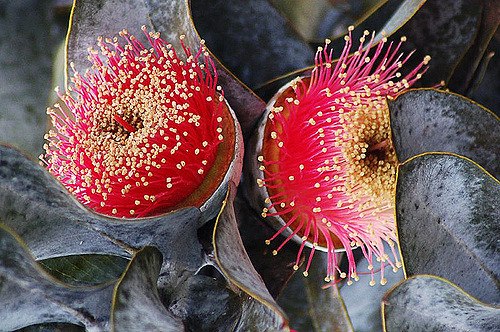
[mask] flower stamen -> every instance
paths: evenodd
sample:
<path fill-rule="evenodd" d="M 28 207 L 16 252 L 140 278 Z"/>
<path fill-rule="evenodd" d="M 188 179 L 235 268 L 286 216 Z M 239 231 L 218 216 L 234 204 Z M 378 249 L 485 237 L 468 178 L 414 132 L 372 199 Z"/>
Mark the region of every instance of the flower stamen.
<path fill-rule="evenodd" d="M 134 127 L 124 119 L 120 116 L 118 114 L 114 114 L 114 120 L 120 124 L 126 131 L 131 132 L 135 132 L 136 130 L 136 128 Z"/>
<path fill-rule="evenodd" d="M 394 246 L 396 239 L 392 200 L 395 188 L 396 174 L 398 162 L 391 139 L 389 116 L 386 98 L 394 96 L 409 87 L 426 71 L 427 57 L 415 68 L 404 75 L 400 72 L 411 54 L 406 56 L 399 51 L 404 38 L 396 46 L 385 39 L 373 47 L 375 34 L 365 32 L 357 49 L 352 53 L 353 41 L 350 28 L 345 45 L 336 64 L 333 60 L 333 51 L 327 46 L 318 48 L 315 59 L 315 64 L 310 77 L 299 77 L 283 87 L 269 103 L 261 130 L 262 150 L 258 152 L 257 180 L 265 207 L 262 216 L 271 221 L 278 231 L 266 243 L 273 241 L 280 233 L 287 237 L 277 248 L 276 253 L 293 238 L 300 243 L 295 265 L 298 265 L 305 246 L 312 248 L 305 266 L 304 276 L 308 273 L 315 250 L 327 251 L 328 257 L 326 281 L 336 282 L 338 273 L 349 282 L 358 279 L 353 250 L 359 247 L 371 267 L 374 260 L 380 262 L 381 284 L 385 283 L 384 268 L 387 264 L 397 271 L 399 263 Z M 335 253 L 338 249 L 345 251 L 349 266 L 347 273 L 340 271 Z M 384 249 L 384 243 L 389 243 L 394 259 L 389 258 Z"/>

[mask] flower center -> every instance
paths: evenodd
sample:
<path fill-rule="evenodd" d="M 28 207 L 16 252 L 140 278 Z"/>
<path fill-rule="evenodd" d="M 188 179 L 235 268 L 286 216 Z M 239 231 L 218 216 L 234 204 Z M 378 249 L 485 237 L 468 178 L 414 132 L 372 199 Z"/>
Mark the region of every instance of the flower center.
<path fill-rule="evenodd" d="M 398 162 L 392 142 L 391 135 L 388 109 L 385 101 L 374 101 L 367 106 L 355 108 L 351 111 L 340 115 L 343 129 L 342 135 L 337 136 L 336 141 L 341 146 L 343 155 L 346 161 L 346 190 L 353 198 L 358 199 L 365 197 L 370 197 L 374 204 L 381 204 L 385 201 L 390 200 L 396 183 L 396 171 Z"/>
<path fill-rule="evenodd" d="M 72 114 L 57 106 L 49 111 L 55 128 L 47 135 L 46 156 L 42 158 L 49 170 L 81 201 L 98 212 L 118 217 L 145 217 L 167 212 L 185 206 L 201 206 L 219 186 L 228 170 L 235 152 L 235 124 L 217 81 L 215 67 L 202 48 L 194 55 L 184 46 L 185 59 L 180 58 L 170 45 L 153 33 L 147 35 L 152 48 L 146 48 L 124 30 L 121 35 L 128 43 L 122 46 L 115 41 L 99 39 L 100 51 L 91 51 L 92 70 L 82 76 L 76 73 L 72 80 L 74 95 L 66 94 L 60 96 Z"/>
<path fill-rule="evenodd" d="M 259 130 L 259 140 L 262 144 L 262 155 L 258 157 L 260 163 L 259 170 L 254 172 L 258 186 L 263 188 L 257 191 L 264 201 L 262 216 L 267 218 L 278 230 L 266 243 L 270 244 L 281 233 L 287 238 L 275 249 L 276 254 L 291 238 L 301 243 L 294 268 L 297 269 L 305 245 L 312 247 L 304 272 L 306 276 L 315 249 L 327 251 L 328 261 L 326 281 L 334 280 L 339 269 L 335 251 L 341 248 L 345 250 L 349 265 L 348 273 L 340 273 L 340 278 L 357 279 L 353 250 L 359 246 L 368 261 L 372 276 L 370 284 L 374 284 L 372 263 L 374 258 L 381 263 L 381 283 L 385 284 L 384 265 L 387 261 L 395 270 L 400 266 L 394 246 L 396 239 L 392 195 L 394 191 L 398 161 L 392 144 L 388 110 L 385 99 L 410 87 L 423 73 L 430 58 L 426 56 L 419 65 L 404 75 L 399 71 L 410 56 L 405 56 L 399 52 L 403 37 L 397 46 L 383 38 L 377 45 L 373 45 L 375 36 L 373 32 L 368 43 L 364 44 L 370 33 L 365 31 L 356 50 L 352 52 L 352 27 L 348 27 L 349 33 L 345 38 L 346 44 L 338 60 L 333 61 L 333 51 L 328 48 L 330 41 L 326 41 L 325 48 L 319 46 L 315 59 L 315 64 L 310 77 L 297 79 L 282 88 L 269 103 L 263 130 Z M 385 252 L 384 242 L 388 244 L 394 257 L 393 262 Z M 261 146 L 256 145 L 257 152 Z"/>

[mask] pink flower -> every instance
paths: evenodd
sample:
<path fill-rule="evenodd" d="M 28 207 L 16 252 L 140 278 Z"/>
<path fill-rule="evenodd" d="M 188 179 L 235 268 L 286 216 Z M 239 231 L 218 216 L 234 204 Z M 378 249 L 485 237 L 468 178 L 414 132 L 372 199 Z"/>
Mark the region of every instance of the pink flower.
<path fill-rule="evenodd" d="M 147 48 L 124 30 L 120 33 L 122 44 L 118 44 L 118 38 L 104 41 L 100 38 L 98 43 L 100 51 L 89 50 L 92 69 L 83 76 L 75 72 L 69 92 L 59 95 L 67 107 L 57 105 L 48 111 L 52 120 L 53 128 L 46 136 L 45 155 L 40 157 L 51 173 L 60 180 L 79 201 L 100 214 L 126 218 L 144 217 L 167 212 L 188 205 L 200 206 L 212 193 L 222 180 L 234 155 L 234 127 L 222 125 L 232 120 L 229 108 L 217 83 L 217 73 L 212 61 L 202 46 L 195 55 L 181 42 L 184 54 L 180 57 L 171 45 L 143 27 L 150 44 Z"/>
<path fill-rule="evenodd" d="M 277 253 L 289 240 L 294 239 L 301 243 L 294 269 L 298 269 L 299 260 L 305 246 L 312 248 L 304 272 L 306 277 L 315 249 L 328 252 L 328 261 L 326 281 L 336 281 L 337 272 L 350 283 L 358 278 L 353 252 L 354 248 L 360 248 L 368 261 L 372 277 L 370 284 L 374 285 L 374 260 L 381 262 L 381 283 L 385 285 L 384 266 L 389 263 L 395 271 L 401 266 L 396 253 L 395 245 L 397 238 L 395 231 L 393 200 L 398 162 L 392 144 L 386 100 L 411 86 L 423 73 L 430 57 L 426 57 L 418 66 L 404 75 L 399 72 L 409 57 L 399 53 L 401 42 L 395 46 L 384 38 L 377 46 L 373 43 L 374 34 L 365 46 L 365 39 L 369 34 L 366 30 L 357 49 L 351 56 L 352 42 L 350 27 L 346 43 L 338 61 L 334 64 L 332 52 L 327 50 L 328 39 L 325 48 L 318 48 L 315 59 L 315 65 L 310 77 L 299 77 L 283 87 L 271 100 L 260 128 L 257 149 L 259 168 L 256 177 L 265 206 L 262 211 L 262 216 L 269 220 L 279 231 L 265 243 L 269 244 L 281 234 L 287 237 L 272 254 Z M 335 251 L 345 251 L 349 264 L 348 273 L 340 271 Z M 384 249 L 384 242 L 390 244 L 392 259 Z"/>

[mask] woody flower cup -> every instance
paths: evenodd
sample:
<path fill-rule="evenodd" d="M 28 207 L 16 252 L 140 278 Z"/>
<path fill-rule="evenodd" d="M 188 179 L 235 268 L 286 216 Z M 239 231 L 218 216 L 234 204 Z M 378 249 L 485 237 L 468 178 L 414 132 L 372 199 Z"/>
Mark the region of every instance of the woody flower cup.
<path fill-rule="evenodd" d="M 202 42 L 198 51 L 194 53 L 181 42 L 183 50 L 176 50 L 156 33 L 148 32 L 142 27 L 149 43 L 146 47 L 124 30 L 114 39 L 98 39 L 99 51 L 89 49 L 89 58 L 93 67 L 83 75 L 75 71 L 67 92 L 58 94 L 66 107 L 57 104 L 48 110 L 53 126 L 46 136 L 45 154 L 40 157 L 42 164 L 83 204 L 98 213 L 117 218 L 136 218 L 154 216 L 189 206 L 199 207 L 205 215 L 205 220 L 216 216 L 230 180 L 238 182 L 241 173 L 242 145 L 241 131 L 234 113 L 225 98 L 221 87 L 217 85 L 217 71 Z"/>
<path fill-rule="evenodd" d="M 395 247 L 397 240 L 394 221 L 393 200 L 398 162 L 392 143 L 388 111 L 386 100 L 410 87 L 425 71 L 430 57 L 426 57 L 416 68 L 405 70 L 404 65 L 410 55 L 404 55 L 399 50 L 404 38 L 398 43 L 388 42 L 385 38 L 375 45 L 374 35 L 365 30 L 356 49 L 351 36 L 351 27 L 338 61 L 334 62 L 333 51 L 328 48 L 330 41 L 318 49 L 310 76 L 298 77 L 282 87 L 270 101 L 251 144 L 251 180 L 255 202 L 263 217 L 278 231 L 265 242 L 269 245 L 275 240 L 280 244 L 273 246 L 273 254 L 277 254 L 288 241 L 293 240 L 300 244 L 294 269 L 298 269 L 299 261 L 305 247 L 311 248 L 303 274 L 307 276 L 311 261 L 316 250 L 327 252 L 328 260 L 326 282 L 335 282 L 345 277 L 349 284 L 358 277 L 353 251 L 360 249 L 368 261 L 372 278 L 370 284 L 374 286 L 375 261 L 380 263 L 380 283 L 385 285 L 384 270 L 389 265 L 396 271 L 401 265 Z M 344 251 L 350 266 L 347 271 L 340 271 L 336 253 Z M 388 244 L 390 252 L 386 252 L 383 244 Z"/>

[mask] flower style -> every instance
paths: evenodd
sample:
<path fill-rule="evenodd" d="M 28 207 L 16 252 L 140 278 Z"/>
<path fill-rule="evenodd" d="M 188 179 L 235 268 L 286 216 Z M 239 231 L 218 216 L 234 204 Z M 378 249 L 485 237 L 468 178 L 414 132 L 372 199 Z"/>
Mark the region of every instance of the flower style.
<path fill-rule="evenodd" d="M 217 84 L 217 74 L 214 64 L 202 44 L 198 52 L 194 54 L 181 42 L 186 60 L 181 59 L 172 46 L 160 38 L 158 33 L 148 32 L 142 27 L 151 47 L 147 49 L 133 36 L 123 30 L 120 35 L 124 45 L 120 45 L 117 38 L 112 40 L 99 38 L 98 43 L 101 51 L 89 50 L 89 58 L 94 66 L 82 76 L 76 70 L 68 93 L 59 95 L 68 110 L 57 104 L 47 112 L 52 118 L 53 129 L 46 134 L 45 155 L 40 157 L 50 172 L 72 192 L 79 201 L 99 213 L 122 218 L 133 218 L 150 216 L 171 211 L 179 207 L 191 205 L 198 206 L 202 205 L 222 180 L 234 155 L 234 126 L 224 125 L 233 121 L 230 109 L 224 99 L 222 89 Z"/>
<path fill-rule="evenodd" d="M 259 130 L 260 137 L 257 149 L 259 169 L 256 178 L 260 193 L 265 204 L 262 213 L 279 231 L 265 243 L 270 244 L 280 233 L 288 237 L 272 253 L 277 253 L 289 240 L 294 239 L 301 243 L 294 269 L 298 270 L 298 263 L 305 246 L 312 248 L 303 275 L 307 275 L 315 250 L 327 251 L 328 261 L 326 281 L 337 281 L 336 272 L 343 278 L 348 278 L 348 284 L 359 279 L 352 250 L 359 247 L 368 261 L 371 277 L 370 285 L 375 285 L 373 262 L 374 258 L 381 263 L 381 284 L 385 284 L 384 265 L 389 263 L 395 271 L 401 266 L 394 247 L 396 240 L 393 206 L 393 192 L 395 188 L 397 160 L 391 139 L 388 110 L 386 100 L 411 86 L 425 71 L 430 57 L 426 56 L 419 65 L 403 77 L 399 71 L 411 55 L 404 57 L 399 51 L 403 38 L 399 44 L 387 43 L 386 38 L 374 46 L 374 34 L 365 46 L 365 39 L 371 34 L 365 30 L 357 50 L 351 55 L 352 41 L 350 26 L 344 48 L 337 63 L 333 62 L 332 51 L 327 49 L 330 40 L 326 40 L 326 48 L 319 47 L 315 59 L 315 65 L 310 77 L 299 77 L 283 87 L 268 104 L 268 108 Z M 345 250 L 349 264 L 347 273 L 340 271 L 335 252 Z M 394 260 L 384 251 L 384 242 L 389 243 Z"/>

